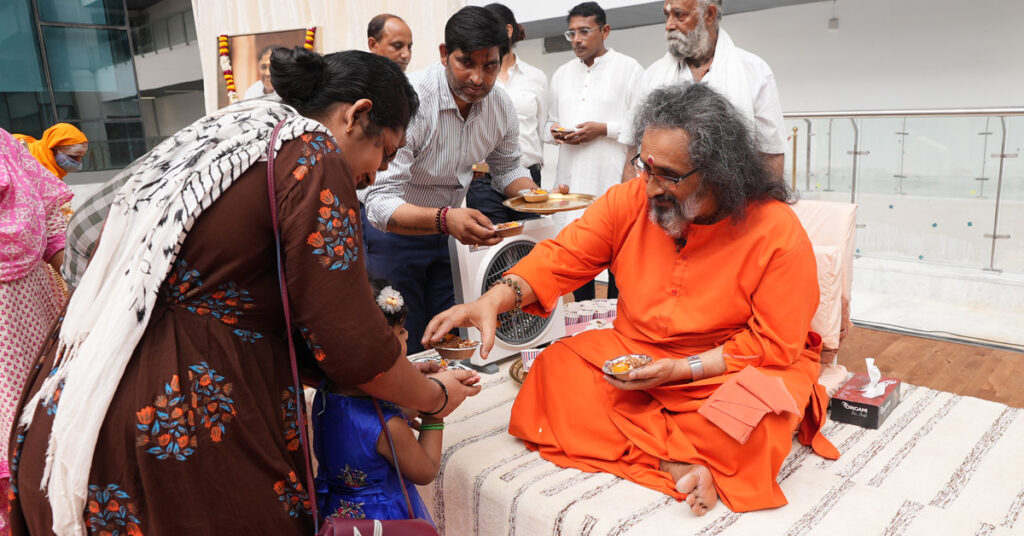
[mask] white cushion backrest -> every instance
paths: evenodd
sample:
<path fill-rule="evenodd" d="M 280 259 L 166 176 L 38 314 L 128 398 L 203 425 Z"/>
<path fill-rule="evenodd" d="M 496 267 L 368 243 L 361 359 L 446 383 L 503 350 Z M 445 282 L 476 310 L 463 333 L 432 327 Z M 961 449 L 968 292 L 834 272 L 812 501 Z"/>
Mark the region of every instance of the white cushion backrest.
<path fill-rule="evenodd" d="M 840 332 L 842 328 L 842 252 L 838 246 L 820 245 L 814 245 L 813 249 L 817 266 L 817 272 L 820 295 L 820 303 L 811 323 L 811 330 L 821 335 L 824 348 L 829 349 L 838 349 L 839 345 Z"/>
<path fill-rule="evenodd" d="M 808 235 L 815 254 L 821 301 L 812 322 L 811 329 L 821 335 L 825 349 L 838 349 L 840 333 L 842 329 L 842 301 L 849 302 L 852 284 L 852 267 L 855 249 L 856 204 L 813 200 L 799 200 L 792 207 Z"/>
<path fill-rule="evenodd" d="M 843 295 L 849 300 L 852 283 L 852 267 L 855 250 L 856 204 L 802 199 L 792 206 L 814 246 L 824 245 L 839 247 L 842 253 L 842 269 L 841 278 L 843 286 Z"/>

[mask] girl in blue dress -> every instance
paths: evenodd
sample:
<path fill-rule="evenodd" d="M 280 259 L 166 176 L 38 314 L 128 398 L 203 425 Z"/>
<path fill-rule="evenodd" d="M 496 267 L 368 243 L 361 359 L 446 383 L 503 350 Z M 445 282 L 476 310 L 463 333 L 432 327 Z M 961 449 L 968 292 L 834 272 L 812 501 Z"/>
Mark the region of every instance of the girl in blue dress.
<path fill-rule="evenodd" d="M 316 478 L 317 505 L 320 515 L 372 519 L 406 519 L 410 515 L 400 486 L 406 486 L 415 516 L 433 522 L 415 486 L 431 483 L 437 475 L 442 446 L 443 420 L 421 414 L 418 426 L 411 420 L 417 415 L 408 416 L 398 406 L 386 401 L 378 400 L 393 441 L 404 482 L 400 482 L 394 467 L 392 453 L 371 398 L 357 389 L 332 391 L 324 386 L 316 393 L 311 414 L 314 449 L 319 465 Z M 401 343 L 404 356 L 408 334 L 403 325 L 408 311 L 401 295 L 383 280 L 373 280 L 375 299 Z M 413 426 L 419 428 L 419 435 L 414 434 Z"/>

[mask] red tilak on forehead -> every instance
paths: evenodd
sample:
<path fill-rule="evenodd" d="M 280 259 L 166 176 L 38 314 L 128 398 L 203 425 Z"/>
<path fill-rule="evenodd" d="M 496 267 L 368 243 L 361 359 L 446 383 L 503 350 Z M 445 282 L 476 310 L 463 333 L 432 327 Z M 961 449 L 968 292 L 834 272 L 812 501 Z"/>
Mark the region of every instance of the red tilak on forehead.
<path fill-rule="evenodd" d="M 652 155 L 649 155 L 647 160 L 649 165 L 654 165 L 654 160 Z"/>

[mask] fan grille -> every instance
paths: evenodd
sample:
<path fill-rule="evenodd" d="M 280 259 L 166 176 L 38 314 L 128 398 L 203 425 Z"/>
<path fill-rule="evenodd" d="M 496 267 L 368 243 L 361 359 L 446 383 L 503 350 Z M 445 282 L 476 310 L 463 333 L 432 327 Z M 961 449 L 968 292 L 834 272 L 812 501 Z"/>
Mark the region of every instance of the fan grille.
<path fill-rule="evenodd" d="M 533 340 L 545 330 L 552 319 L 550 316 L 546 318 L 522 312 L 517 313 L 509 311 L 498 316 L 499 325 L 496 331 L 497 338 L 508 345 L 521 345 Z M 487 291 L 493 283 L 501 278 L 503 274 L 531 251 L 536 244 L 530 241 L 518 240 L 504 245 L 492 259 L 486 269 L 481 294 Z"/>

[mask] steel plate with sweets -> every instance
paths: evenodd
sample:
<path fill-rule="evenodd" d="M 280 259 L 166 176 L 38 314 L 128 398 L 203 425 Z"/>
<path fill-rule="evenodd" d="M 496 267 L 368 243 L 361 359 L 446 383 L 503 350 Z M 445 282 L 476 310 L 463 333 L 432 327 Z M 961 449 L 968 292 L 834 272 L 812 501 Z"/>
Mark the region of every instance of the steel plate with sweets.
<path fill-rule="evenodd" d="M 567 211 L 584 209 L 590 206 L 596 198 L 593 194 L 571 193 L 565 194 L 549 192 L 547 201 L 536 203 L 529 203 L 522 195 L 506 199 L 502 204 L 515 211 L 539 214 L 550 214 Z"/>
<path fill-rule="evenodd" d="M 627 354 L 606 361 L 602 369 L 603 372 L 620 380 L 629 381 L 629 373 L 634 370 L 651 363 L 653 360 L 650 356 L 642 354 Z"/>

